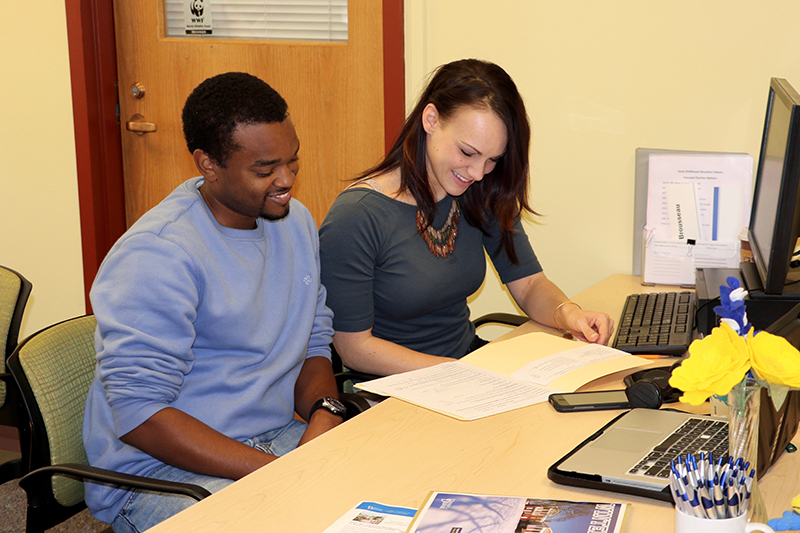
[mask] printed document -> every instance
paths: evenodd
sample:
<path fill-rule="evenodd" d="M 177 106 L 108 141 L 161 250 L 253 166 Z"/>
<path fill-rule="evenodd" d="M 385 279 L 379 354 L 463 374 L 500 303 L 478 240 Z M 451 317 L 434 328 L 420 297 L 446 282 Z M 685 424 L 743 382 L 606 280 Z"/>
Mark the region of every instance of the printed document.
<path fill-rule="evenodd" d="M 546 401 L 550 394 L 558 392 L 572 392 L 592 380 L 612 373 L 651 364 L 649 361 L 606 346 L 576 342 L 540 332 L 535 332 L 492 343 L 470 354 L 464 360 L 450 362 L 357 384 L 357 388 L 385 396 L 392 396 L 461 420 L 472 420 Z"/>
<path fill-rule="evenodd" d="M 463 420 L 472 420 L 545 401 L 549 395 L 558 391 L 546 387 L 533 384 L 458 361 L 454 361 L 356 384 L 357 388 L 385 396 L 393 396 L 423 407 Z"/>

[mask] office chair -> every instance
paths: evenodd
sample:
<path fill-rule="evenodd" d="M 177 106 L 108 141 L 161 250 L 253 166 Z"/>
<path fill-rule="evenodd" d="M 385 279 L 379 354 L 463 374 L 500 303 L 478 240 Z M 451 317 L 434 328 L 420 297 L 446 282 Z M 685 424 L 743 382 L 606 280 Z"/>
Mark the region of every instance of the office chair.
<path fill-rule="evenodd" d="M 26 304 L 32 289 L 32 284 L 16 271 L 0 266 L 0 425 L 19 429 L 19 397 L 16 386 L 10 373 L 6 372 L 6 359 L 11 355 L 17 344 L 20 325 Z M 0 484 L 22 476 L 26 471 L 24 466 L 25 462 L 19 453 L 4 451 L 0 450 Z M 29 432 L 26 427 L 24 431 L 20 429 L 20 442 L 25 441 Z M 25 449 L 23 444 L 20 449 Z"/>
<path fill-rule="evenodd" d="M 381 377 L 381 376 L 350 370 L 344 365 L 339 354 L 331 343 L 332 364 L 340 396 L 347 397 L 351 404 L 346 404 L 348 408 L 348 419 L 365 410 L 370 406 L 365 397 L 374 396 L 369 393 L 360 394 L 353 389 L 353 382 L 367 381 Z M 527 316 L 506 313 L 490 313 L 473 320 L 476 329 L 486 324 L 496 324 L 513 327 L 518 327 L 530 320 Z"/>
<path fill-rule="evenodd" d="M 32 432 L 30 443 L 30 472 L 18 482 L 27 494 L 27 532 L 39 532 L 57 525 L 85 508 L 83 480 L 187 496 L 199 500 L 211 494 L 205 489 L 196 485 L 177 483 L 119 473 L 89 466 L 82 441 L 82 429 L 86 397 L 95 372 L 95 355 L 94 336 L 96 321 L 93 315 L 85 315 L 56 324 L 35 333 L 19 344 L 8 361 L 9 368 L 18 386 Z"/>

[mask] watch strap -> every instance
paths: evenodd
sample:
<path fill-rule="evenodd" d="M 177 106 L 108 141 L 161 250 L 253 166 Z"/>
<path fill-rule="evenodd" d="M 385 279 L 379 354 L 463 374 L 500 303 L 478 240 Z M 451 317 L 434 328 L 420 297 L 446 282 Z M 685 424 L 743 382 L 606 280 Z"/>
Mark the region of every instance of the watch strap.
<path fill-rule="evenodd" d="M 312 406 L 309 412 L 309 421 L 315 411 L 321 408 L 333 414 L 344 418 L 346 413 L 346 409 L 342 403 L 338 399 L 331 397 L 324 397 L 317 400 Z"/>

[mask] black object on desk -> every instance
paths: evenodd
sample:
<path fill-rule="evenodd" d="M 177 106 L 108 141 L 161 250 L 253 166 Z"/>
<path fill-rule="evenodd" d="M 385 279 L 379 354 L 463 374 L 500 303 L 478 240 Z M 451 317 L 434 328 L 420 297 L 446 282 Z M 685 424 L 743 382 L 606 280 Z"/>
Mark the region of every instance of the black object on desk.
<path fill-rule="evenodd" d="M 755 271 L 755 265 L 751 263 L 741 263 L 739 269 L 707 268 L 697 268 L 696 273 L 696 287 L 697 299 L 700 312 L 697 319 L 698 332 L 703 335 L 707 335 L 719 322 L 713 308 L 719 304 L 720 285 L 727 285 L 727 277 L 733 277 L 739 280 L 740 284 L 749 293 L 745 301 L 748 320 L 757 331 L 766 329 L 800 303 L 800 284 L 786 286 L 781 294 L 766 294 Z"/>
<path fill-rule="evenodd" d="M 613 347 L 632 354 L 683 355 L 691 342 L 694 325 L 694 317 L 697 306 L 696 295 L 691 291 L 639 294 L 628 295 L 616 332 Z"/>

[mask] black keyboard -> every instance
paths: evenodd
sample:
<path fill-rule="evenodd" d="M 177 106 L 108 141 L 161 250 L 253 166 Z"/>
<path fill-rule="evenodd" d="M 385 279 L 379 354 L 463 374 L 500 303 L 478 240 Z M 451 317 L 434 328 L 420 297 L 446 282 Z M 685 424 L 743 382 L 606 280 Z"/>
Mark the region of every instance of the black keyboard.
<path fill-rule="evenodd" d="M 681 456 L 685 461 L 686 454 L 693 454 L 698 460 L 702 452 L 707 457 L 710 452 L 715 461 L 721 458 L 728 459 L 728 422 L 711 419 L 691 418 L 653 449 L 635 465 L 630 469 L 629 474 L 668 478 L 670 470 L 670 461 L 677 461 L 677 457 Z"/>
<path fill-rule="evenodd" d="M 617 327 L 613 347 L 634 354 L 683 355 L 691 342 L 697 303 L 695 292 L 689 291 L 645 294 L 633 294 L 628 296 L 620 321 Z"/>

